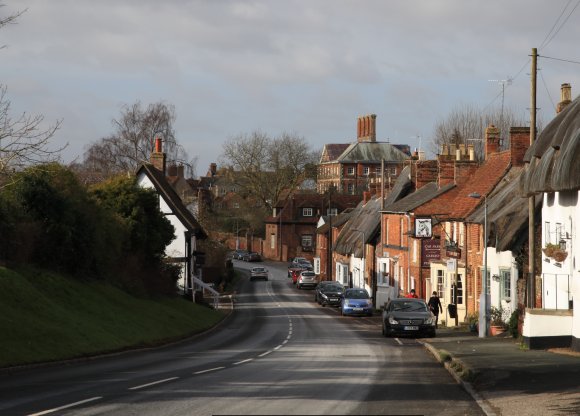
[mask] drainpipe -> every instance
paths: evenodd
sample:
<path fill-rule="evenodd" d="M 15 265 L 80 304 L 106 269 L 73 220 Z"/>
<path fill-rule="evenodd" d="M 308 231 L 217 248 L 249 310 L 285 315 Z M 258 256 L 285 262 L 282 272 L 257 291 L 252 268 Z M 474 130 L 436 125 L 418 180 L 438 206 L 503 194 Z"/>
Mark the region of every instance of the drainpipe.
<path fill-rule="evenodd" d="M 410 214 L 406 214 L 408 224 L 407 231 L 407 261 L 408 271 L 407 275 L 409 280 L 411 278 L 410 267 L 411 260 L 410 251 L 411 250 L 410 245 L 410 240 L 409 233 L 411 229 L 411 221 Z M 412 288 L 409 288 L 409 292 L 410 290 Z"/>

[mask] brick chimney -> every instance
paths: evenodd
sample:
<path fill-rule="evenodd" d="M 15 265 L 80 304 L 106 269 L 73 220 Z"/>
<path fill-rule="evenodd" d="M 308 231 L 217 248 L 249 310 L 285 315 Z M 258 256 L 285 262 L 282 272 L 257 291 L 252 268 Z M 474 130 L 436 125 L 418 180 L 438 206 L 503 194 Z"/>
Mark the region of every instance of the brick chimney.
<path fill-rule="evenodd" d="M 557 105 L 556 112 L 559 113 L 569 104 L 571 103 L 571 85 L 568 83 L 563 83 L 565 84 L 561 84 L 561 100 Z"/>
<path fill-rule="evenodd" d="M 371 115 L 359 116 L 357 120 L 357 142 L 376 142 L 376 114 L 369 114 Z"/>
<path fill-rule="evenodd" d="M 215 163 L 211 163 L 209 167 L 209 169 L 206 176 L 208 177 L 212 177 L 216 175 L 217 173 L 217 164 Z"/>
<path fill-rule="evenodd" d="M 166 154 L 162 150 L 162 139 L 159 137 L 155 137 L 155 146 L 153 151 L 150 157 L 150 162 L 154 167 L 160 171 L 165 175 L 166 169 Z"/>
<path fill-rule="evenodd" d="M 528 148 L 530 143 L 530 127 L 511 127 L 509 130 L 510 143 L 511 163 L 512 166 L 523 166 L 524 162 L 523 161 L 524 155 Z"/>
<path fill-rule="evenodd" d="M 500 133 L 498 128 L 493 125 L 489 125 L 485 130 L 485 160 L 487 160 L 490 155 L 499 151 L 500 147 Z"/>
<path fill-rule="evenodd" d="M 366 204 L 371 198 L 371 192 L 367 191 L 364 191 L 363 194 L 363 205 L 367 205 Z"/>

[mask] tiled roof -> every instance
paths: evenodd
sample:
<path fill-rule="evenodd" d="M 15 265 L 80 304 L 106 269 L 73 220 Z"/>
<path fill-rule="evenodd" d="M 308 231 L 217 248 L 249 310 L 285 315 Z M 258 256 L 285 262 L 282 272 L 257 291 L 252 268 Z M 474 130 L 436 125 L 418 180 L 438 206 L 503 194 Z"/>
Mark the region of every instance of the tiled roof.
<path fill-rule="evenodd" d="M 386 206 L 383 212 L 390 213 L 400 213 L 409 212 L 446 192 L 456 186 L 453 184 L 449 184 L 439 188 L 435 182 L 433 182 L 425 185 L 416 191 L 406 196 L 406 197 Z"/>
<path fill-rule="evenodd" d="M 465 181 L 459 185 L 413 210 L 416 216 L 430 216 L 435 215 L 441 219 L 449 220 L 458 219 L 465 219 L 479 205 L 480 200 L 470 197 L 469 194 L 474 193 L 481 195 L 488 195 L 507 172 L 510 166 L 511 156 L 510 150 L 497 153 L 491 154 L 485 162 L 472 174 L 470 179 Z"/>
<path fill-rule="evenodd" d="M 352 163 L 365 161 L 370 162 L 379 163 L 383 160 L 390 162 L 401 162 L 408 159 L 410 157 L 390 143 L 382 142 L 356 142 L 349 146 L 337 160 L 343 163 Z"/>
<path fill-rule="evenodd" d="M 341 155 L 349 146 L 351 144 L 345 143 L 347 144 L 328 144 L 324 145 L 322 156 L 320 161 L 321 163 L 328 162 L 336 161 Z"/>

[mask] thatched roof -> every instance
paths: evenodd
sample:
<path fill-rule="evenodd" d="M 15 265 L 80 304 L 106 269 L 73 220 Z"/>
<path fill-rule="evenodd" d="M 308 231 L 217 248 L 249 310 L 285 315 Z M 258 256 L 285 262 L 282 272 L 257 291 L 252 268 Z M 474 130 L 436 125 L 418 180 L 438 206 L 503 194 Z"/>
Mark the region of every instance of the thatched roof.
<path fill-rule="evenodd" d="M 516 251 L 528 238 L 528 198 L 518 196 L 519 176 L 523 173 L 524 167 L 512 167 L 487 198 L 487 239 L 489 247 L 496 247 L 496 251 Z M 469 223 L 484 224 L 485 208 L 484 198 L 481 198 L 479 207 L 465 220 Z M 542 203 L 541 198 L 536 198 L 536 210 L 540 209 Z"/>
<path fill-rule="evenodd" d="M 580 189 L 580 145 L 580 97 L 578 97 L 555 117 L 546 127 L 535 142 L 530 146 L 523 160 L 530 163 L 520 178 L 519 189 L 522 194 L 528 196 L 537 193 Z"/>
<path fill-rule="evenodd" d="M 381 219 L 381 197 L 373 197 L 365 205 L 362 201 L 351 213 L 347 223 L 340 233 L 335 244 L 335 252 L 345 255 L 354 255 L 355 257 L 362 258 L 363 248 L 362 242 L 364 232 L 364 240 L 365 244 L 371 241 L 379 232 Z M 385 204 L 389 204 L 394 203 L 400 199 L 405 197 L 411 188 L 410 175 L 410 167 L 405 167 L 397 179 L 393 188 L 385 200 Z"/>

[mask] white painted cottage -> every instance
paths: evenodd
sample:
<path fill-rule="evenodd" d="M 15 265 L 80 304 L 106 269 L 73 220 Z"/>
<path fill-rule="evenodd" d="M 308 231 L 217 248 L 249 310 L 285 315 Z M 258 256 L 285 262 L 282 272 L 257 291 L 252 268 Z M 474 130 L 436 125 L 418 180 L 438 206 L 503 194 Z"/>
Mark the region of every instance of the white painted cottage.
<path fill-rule="evenodd" d="M 198 286 L 203 284 L 201 280 L 201 268 L 199 264 L 202 257 L 197 248 L 198 240 L 207 238 L 207 234 L 191 212 L 187 208 L 167 180 L 165 175 L 166 165 L 166 156 L 163 152 L 161 139 L 157 137 L 154 151 L 151 155 L 151 163 L 142 165 L 137 172 L 137 184 L 144 188 L 154 189 L 159 197 L 159 208 L 173 226 L 175 230 L 175 239 L 167 246 L 165 251 L 168 261 L 181 264 L 181 278 L 179 284 L 184 292 L 189 293 Z"/>
<path fill-rule="evenodd" d="M 526 154 L 527 167 L 524 175 L 520 177 L 520 188 L 526 196 L 534 195 L 543 199 L 542 212 L 542 252 L 541 285 L 540 291 L 542 302 L 541 308 L 527 309 L 523 329 L 524 342 L 531 348 L 570 347 L 580 352 L 580 239 L 578 235 L 580 215 L 580 96 L 571 102 L 570 84 L 562 84 L 562 100 L 558 108 L 565 107 L 548 125 Z"/>

